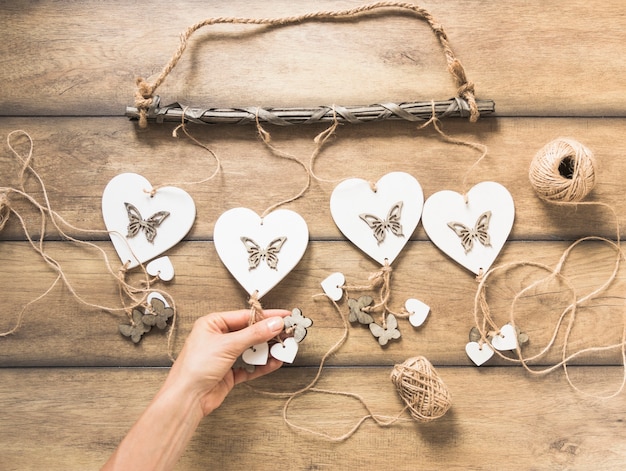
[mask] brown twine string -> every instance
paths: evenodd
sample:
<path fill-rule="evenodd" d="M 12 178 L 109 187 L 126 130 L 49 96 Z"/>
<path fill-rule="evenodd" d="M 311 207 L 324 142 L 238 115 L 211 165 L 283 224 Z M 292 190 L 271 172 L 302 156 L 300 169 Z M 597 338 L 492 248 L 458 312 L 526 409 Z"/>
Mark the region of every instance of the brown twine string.
<path fill-rule="evenodd" d="M 42 299 L 61 281 L 75 299 L 80 303 L 90 308 L 111 312 L 124 312 L 132 320 L 131 314 L 134 307 L 147 307 L 146 299 L 149 292 L 156 292 L 165 297 L 174 311 L 172 322 L 168 336 L 168 356 L 173 360 L 171 342 L 176 319 L 176 310 L 173 298 L 165 291 L 153 288 L 147 289 L 150 285 L 150 278 L 142 264 L 145 288 L 138 288 L 128 283 L 125 279 L 126 271 L 125 266 L 115 271 L 105 251 L 94 243 L 84 240 L 76 239 L 68 234 L 62 227 L 84 234 L 108 234 L 112 233 L 105 230 L 89 230 L 80 228 L 71 224 L 52 208 L 44 181 L 32 166 L 34 147 L 33 139 L 25 130 L 14 130 L 7 135 L 7 146 L 14 156 L 23 164 L 19 174 L 19 188 L 6 187 L 0 188 L 0 207 L 0 213 L 8 220 L 8 214 L 13 214 L 17 219 L 31 247 L 57 275 L 56 279 L 44 293 L 25 305 L 20 312 L 16 324 L 10 329 L 0 334 L 0 338 L 17 332 L 22 324 L 23 318 L 28 307 Z M 90 302 L 77 293 L 73 285 L 62 268 L 61 264 L 47 253 L 44 243 L 48 219 L 63 239 L 77 244 L 92 248 L 99 252 L 104 262 L 107 271 L 116 281 L 120 290 L 129 300 L 131 304 L 126 304 L 125 298 L 121 294 L 122 307 L 112 307 Z M 40 214 L 39 238 L 35 241 L 31 236 L 27 223 L 19 212 L 10 206 L 8 195 L 14 194 L 22 198 L 35 208 Z M 27 172 L 35 178 L 42 193 L 43 204 L 36 200 L 25 189 L 25 183 Z M 28 152 L 24 157 L 13 145 L 12 141 L 19 136 L 26 138 L 29 147 Z"/>
<path fill-rule="evenodd" d="M 371 419 L 379 427 L 388 427 L 398 422 L 408 422 L 412 420 L 420 422 L 428 422 L 443 416 L 451 405 L 450 394 L 445 385 L 429 362 L 423 357 L 411 358 L 401 365 L 395 365 L 391 375 L 391 379 L 405 405 L 396 416 L 387 416 L 374 413 L 371 407 L 361 395 L 349 392 L 319 388 L 315 387 L 321 377 L 326 361 L 342 347 L 348 339 L 350 326 L 348 320 L 337 302 L 325 294 L 318 294 L 313 297 L 327 297 L 333 305 L 341 320 L 343 329 L 342 335 L 327 351 L 322 357 L 314 377 L 307 385 L 293 392 L 282 393 L 272 392 L 258 389 L 250 385 L 246 386 L 254 391 L 270 397 L 287 398 L 283 406 L 282 416 L 284 423 L 294 430 L 310 434 L 334 442 L 341 442 L 347 440 L 356 433 L 363 423 Z M 297 398 L 308 393 L 329 394 L 354 399 L 360 403 L 367 413 L 362 417 L 344 434 L 334 435 L 295 423 L 289 416 L 289 408 Z M 346 292 L 352 289 L 371 289 L 381 286 L 381 302 L 377 307 L 384 307 L 388 312 L 389 287 L 391 267 L 386 263 L 380 270 L 370 275 L 368 285 L 342 287 Z M 401 417 L 409 409 L 412 419 Z"/>
<path fill-rule="evenodd" d="M 258 118 L 258 112 L 256 118 L 256 126 L 259 136 L 266 147 L 267 147 L 276 155 L 280 157 L 294 162 L 301 166 L 305 170 L 307 177 L 305 185 L 297 194 L 284 200 L 269 206 L 260 216 L 262 219 L 274 210 L 279 207 L 294 201 L 302 197 L 310 187 L 311 179 L 311 174 L 306 165 L 301 162 L 298 158 L 293 155 L 278 148 L 272 144 L 271 134 L 263 128 Z M 319 145 L 316 141 L 316 150 L 318 149 Z"/>
<path fill-rule="evenodd" d="M 585 202 L 581 201 L 592 190 L 595 183 L 595 171 L 596 161 L 590 150 L 573 139 L 560 138 L 550 142 L 537 152 L 531 163 L 529 174 L 531 184 L 541 199 L 557 205 L 590 206 L 597 206 L 608 209 L 615 220 L 616 236 L 615 242 L 603 237 L 593 236 L 584 237 L 575 241 L 565 250 L 554 268 L 540 263 L 525 261 L 514 262 L 493 267 L 483 275 L 479 282 L 474 302 L 474 320 L 481 336 L 481 342 L 485 343 L 490 334 L 499 332 L 499 327 L 493 317 L 487 300 L 486 291 L 489 281 L 498 275 L 520 267 L 533 267 L 548 273 L 546 276 L 535 281 L 519 291 L 513 298 L 508 313 L 509 323 L 515 327 L 515 314 L 517 302 L 525 295 L 545 283 L 557 280 L 565 285 L 573 300 L 562 311 L 555 324 L 550 339 L 535 355 L 525 356 L 518 344 L 516 351 L 516 358 L 511 358 L 494 349 L 494 353 L 507 361 L 519 364 L 532 375 L 545 375 L 562 367 L 569 385 L 576 391 L 584 395 L 598 399 L 610 399 L 620 394 L 626 386 L 626 308 L 622 314 L 623 320 L 621 341 L 610 345 L 586 347 L 569 353 L 570 336 L 576 321 L 577 309 L 582 305 L 596 298 L 607 290 L 617 277 L 624 255 L 621 245 L 619 218 L 613 207 L 603 202 Z M 615 253 L 614 265 L 609 277 L 596 289 L 584 296 L 579 296 L 573 285 L 562 272 L 571 253 L 577 246 L 586 241 L 597 241 L 608 245 Z M 606 395 L 590 394 L 574 384 L 567 369 L 570 362 L 583 354 L 611 351 L 620 349 L 624 373 L 620 384 L 613 393 Z M 550 366 L 533 368 L 528 363 L 540 359 L 555 346 L 557 335 L 567 319 L 564 330 L 564 337 L 560 361 Z"/>
<path fill-rule="evenodd" d="M 282 416 L 284 423 L 294 430 L 303 432 L 335 442 L 345 441 L 353 435 L 367 419 L 373 420 L 378 426 L 387 427 L 397 422 L 404 422 L 412 420 L 400 416 L 410 407 L 406 405 L 397 415 L 392 417 L 375 414 L 365 399 L 360 395 L 348 392 L 316 388 L 315 386 L 319 381 L 328 358 L 339 350 L 347 340 L 349 335 L 349 322 L 341 309 L 334 300 L 328 298 L 334 306 L 342 322 L 343 331 L 341 336 L 327 351 L 322 357 L 314 378 L 305 386 L 293 392 L 273 392 L 258 389 L 246 383 L 247 387 L 260 394 L 271 397 L 287 399 L 283 406 Z M 289 409 L 295 399 L 308 393 L 328 394 L 355 399 L 363 406 L 367 414 L 359 419 L 353 427 L 346 433 L 336 436 L 304 426 L 299 425 L 289 418 Z M 326 293 L 313 296 L 315 298 L 323 296 L 327 297 Z"/>
<path fill-rule="evenodd" d="M 278 18 L 252 18 L 222 17 L 205 19 L 187 28 L 180 36 L 180 44 L 168 62 L 154 81 L 149 82 L 139 76 L 136 80 L 135 106 L 139 113 L 139 127 L 146 127 L 148 111 L 153 102 L 153 98 L 156 91 L 177 64 L 185 51 L 190 37 L 198 30 L 204 27 L 219 24 L 264 25 L 281 26 L 309 21 L 318 21 L 357 16 L 364 13 L 380 9 L 395 9 L 413 13 L 428 23 L 437 38 L 445 56 L 449 73 L 453 76 L 457 89 L 457 95 L 467 101 L 470 109 L 470 121 L 475 122 L 479 117 L 479 113 L 475 98 L 474 84 L 468 80 L 463 66 L 454 54 L 442 25 L 425 9 L 414 4 L 404 2 L 383 1 L 344 10 L 332 11 L 319 11 L 301 15 Z"/>
<path fill-rule="evenodd" d="M 482 143 L 458 139 L 450 136 L 443 131 L 443 126 L 436 114 L 435 104 L 433 100 L 431 103 L 432 109 L 432 114 L 430 120 L 416 127 L 419 131 L 431 124 L 438 134 L 444 141 L 455 145 L 468 147 L 477 151 L 480 153 L 479 158 L 472 164 L 463 177 L 462 184 L 464 199 L 467 205 L 467 193 L 469 190 L 469 186 L 468 182 L 469 176 L 479 164 L 488 154 L 488 147 Z"/>

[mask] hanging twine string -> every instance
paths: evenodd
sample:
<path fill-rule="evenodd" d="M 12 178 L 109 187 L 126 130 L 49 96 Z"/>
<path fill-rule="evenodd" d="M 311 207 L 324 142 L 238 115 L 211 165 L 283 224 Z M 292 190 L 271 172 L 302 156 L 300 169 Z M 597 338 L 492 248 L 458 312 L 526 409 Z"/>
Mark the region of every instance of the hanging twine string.
<path fill-rule="evenodd" d="M 407 405 L 395 416 L 387 416 L 374 413 L 365 399 L 360 395 L 349 392 L 319 388 L 315 386 L 321 378 L 324 367 L 329 357 L 337 352 L 347 341 L 349 334 L 349 322 L 341 309 L 334 300 L 328 298 L 333 304 L 342 322 L 342 335 L 327 351 L 321 359 L 314 378 L 305 386 L 293 392 L 272 392 L 258 389 L 251 385 L 244 383 L 249 388 L 257 393 L 276 398 L 286 398 L 282 413 L 283 421 L 292 429 L 334 442 L 342 442 L 353 436 L 364 422 L 371 420 L 381 427 L 387 427 L 399 422 L 406 422 L 412 420 L 402 417 L 403 413 L 411 406 Z M 333 395 L 353 399 L 359 402 L 368 413 L 360 418 L 346 433 L 339 435 L 333 435 L 305 426 L 299 425 L 290 418 L 289 411 L 292 404 L 296 399 L 309 393 Z M 322 296 L 327 297 L 326 294 L 314 295 L 314 299 Z"/>
<path fill-rule="evenodd" d="M 609 345 L 587 347 L 569 353 L 570 337 L 576 321 L 578 308 L 599 297 L 613 284 L 618 275 L 624 255 L 621 247 L 619 218 L 612 206 L 602 202 L 585 202 L 581 200 L 589 194 L 595 184 L 596 162 L 590 150 L 575 140 L 560 138 L 549 143 L 536 154 L 531 163 L 529 173 L 531 185 L 541 199 L 554 204 L 580 206 L 597 206 L 609 210 L 615 221 L 616 242 L 603 237 L 593 236 L 584 237 L 575 241 L 565 250 L 554 268 L 541 263 L 526 261 L 513 262 L 494 267 L 485 273 L 479 283 L 474 302 L 474 322 L 481 335 L 481 343 L 486 343 L 489 336 L 499 333 L 499 327 L 493 316 L 487 298 L 487 288 L 494 278 L 505 275 L 518 268 L 530 267 L 545 271 L 547 275 L 533 282 L 515 294 L 512 300 L 508 314 L 508 322 L 515 327 L 517 302 L 542 286 L 556 281 L 564 285 L 571 298 L 570 302 L 560 313 L 547 343 L 535 355 L 526 355 L 518 344 L 514 359 L 493 348 L 494 353 L 507 361 L 519 364 L 532 375 L 545 375 L 562 368 L 569 385 L 580 394 L 599 399 L 610 399 L 620 394 L 626 385 L 626 308 L 622 312 L 622 332 L 620 341 Z M 605 244 L 615 253 L 612 270 L 606 280 L 598 287 L 584 296 L 580 296 L 572 283 L 562 272 L 574 248 L 587 241 L 593 241 Z M 619 350 L 622 359 L 623 371 L 622 380 L 614 392 L 607 395 L 590 394 L 575 385 L 568 372 L 568 364 L 576 358 L 586 354 L 605 352 Z M 560 361 L 546 367 L 531 367 L 529 363 L 540 360 L 556 346 L 557 335 L 564 330 Z"/>
<path fill-rule="evenodd" d="M 5 227 L 6 222 L 12 214 L 17 220 L 30 246 L 57 275 L 56 279 L 44 293 L 28 303 L 22 308 L 13 327 L 0 333 L 0 337 L 11 335 L 18 331 L 22 324 L 25 313 L 30 306 L 44 298 L 61 281 L 75 299 L 84 306 L 113 313 L 124 312 L 132 324 L 132 309 L 139 308 L 149 308 L 146 300 L 149 292 L 159 293 L 166 299 L 174 311 L 172 324 L 168 333 L 168 354 L 172 360 L 172 336 L 175 329 L 176 312 L 175 303 L 171 296 L 165 291 L 153 288 L 148 289 L 151 284 L 151 279 L 142 264 L 144 287 L 136 287 L 126 281 L 126 268 L 114 269 L 105 251 L 94 243 L 70 236 L 64 228 L 83 234 L 112 234 L 105 230 L 87 230 L 74 226 L 52 209 L 47 190 L 42 178 L 32 166 L 34 144 L 30 135 L 24 130 L 14 130 L 7 135 L 7 146 L 15 158 L 23 164 L 19 174 L 19 188 L 7 187 L 0 188 L 0 230 Z M 100 253 L 108 273 L 116 280 L 120 293 L 122 307 L 112 307 L 90 302 L 81 296 L 75 289 L 59 262 L 48 254 L 45 247 L 45 237 L 48 220 L 64 240 L 94 249 Z M 23 199 L 36 209 L 40 214 L 39 236 L 36 240 L 32 238 L 26 222 L 20 213 L 10 205 L 10 195 L 14 195 Z M 39 202 L 26 191 L 25 184 L 27 174 L 35 178 L 43 196 L 43 203 Z M 24 156 L 14 147 L 13 142 L 20 137 L 27 140 L 28 152 Z"/>
<path fill-rule="evenodd" d="M 148 112 L 154 101 L 154 94 L 158 88 L 177 64 L 186 50 L 190 38 L 195 32 L 203 27 L 220 24 L 261 25 L 283 26 L 311 21 L 318 21 L 354 17 L 372 11 L 384 9 L 393 9 L 414 14 L 428 23 L 442 48 L 446 59 L 448 70 L 452 76 L 457 87 L 457 95 L 467 101 L 469 108 L 469 118 L 472 123 L 478 120 L 479 112 L 476 102 L 474 84 L 467 80 L 464 68 L 454 53 L 442 25 L 425 9 L 414 4 L 403 2 L 383 1 L 350 9 L 334 11 L 320 11 L 300 15 L 277 18 L 256 18 L 222 17 L 205 19 L 187 28 L 180 36 L 180 43 L 177 49 L 154 81 L 150 82 L 140 77 L 136 80 L 137 89 L 135 96 L 135 106 L 138 110 L 140 127 L 146 127 Z"/>
<path fill-rule="evenodd" d="M 185 119 L 184 113 L 181 118 L 181 122 L 172 132 L 172 137 L 177 138 L 179 137 L 179 131 L 180 131 L 197 146 L 203 149 L 215 160 L 216 166 L 213 172 L 209 176 L 196 181 L 180 181 L 172 183 L 162 183 L 149 190 L 143 190 L 149 192 L 153 197 L 157 192 L 158 190 L 168 186 L 174 186 L 178 187 L 183 186 L 190 186 L 203 184 L 213 179 L 220 173 L 222 168 L 221 161 L 217 154 L 207 145 L 203 143 L 196 138 L 189 132 Z"/>

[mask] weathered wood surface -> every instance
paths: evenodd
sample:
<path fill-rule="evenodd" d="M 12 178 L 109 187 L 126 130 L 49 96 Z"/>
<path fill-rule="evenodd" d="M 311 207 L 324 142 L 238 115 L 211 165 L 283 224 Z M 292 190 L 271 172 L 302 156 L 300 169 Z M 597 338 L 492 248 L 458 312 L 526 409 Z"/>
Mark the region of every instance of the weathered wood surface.
<path fill-rule="evenodd" d="M 319 22 L 281 28 L 217 27 L 202 31 L 160 91 L 165 103 L 178 100 L 188 105 L 241 106 L 284 106 L 337 104 L 368 104 L 379 101 L 407 101 L 415 98 L 446 99 L 454 95 L 454 85 L 445 67 L 445 59 L 428 25 L 408 15 L 391 14 L 381 18 L 374 14 L 361 21 Z M 2 30 L 3 86 L 0 108 L 21 115 L 120 115 L 132 101 L 135 76 L 156 76 L 177 48 L 179 34 L 190 25 L 208 17 L 285 17 L 317 10 L 339 10 L 369 3 L 358 0 L 320 1 L 312 5 L 284 0 L 254 4 L 241 0 L 216 3 L 190 0 L 173 8 L 171 2 L 131 3 L 119 0 L 105 3 L 93 1 L 69 5 L 59 2 L 3 2 L 0 23 L 12 26 Z M 626 57 L 620 53 L 626 21 L 621 0 L 604 1 L 601 6 L 582 0 L 512 2 L 504 8 L 497 2 L 470 3 L 456 0 L 419 2 L 443 24 L 458 58 L 465 65 L 469 79 L 476 83 L 478 96 L 495 100 L 497 112 L 504 115 L 581 116 L 623 116 Z"/>
<path fill-rule="evenodd" d="M 34 138 L 34 168 L 44 180 L 51 204 L 72 226 L 66 232 L 103 248 L 115 272 L 120 264 L 104 230 L 100 209 L 102 189 L 114 175 L 137 171 L 155 184 L 177 184 L 194 196 L 198 218 L 186 239 L 169 252 L 178 273 L 173 283 L 158 285 L 173 295 L 180 311 L 172 352 L 178 351 L 194 319 L 208 312 L 246 306 L 246 295 L 219 262 L 212 240 L 214 222 L 224 210 L 243 205 L 258 212 L 299 192 L 307 178 L 302 166 L 273 155 L 260 141 L 253 126 L 190 126 L 191 133 L 220 156 L 222 172 L 202 185 L 184 185 L 210 175 L 216 167 L 212 156 L 183 137 L 171 138 L 172 124 L 154 125 L 143 131 L 122 115 L 133 100 L 135 76 L 154 77 L 178 46 L 178 33 L 204 17 L 282 17 L 318 10 L 346 9 L 364 3 L 358 0 L 303 2 L 185 2 L 0 2 L 0 186 L 16 186 L 20 164 L 6 146 L 7 133 L 22 128 Z M 477 284 L 472 275 L 439 253 L 419 225 L 401 256 L 394 262 L 392 305 L 399 308 L 407 297 L 419 297 L 433 308 L 428 321 L 418 329 L 401 320 L 402 339 L 381 350 L 366 329 L 351 327 L 347 342 L 330 360 L 318 386 L 362 395 L 378 414 L 395 414 L 402 405 L 388 378 L 392 365 L 417 354 L 430 358 L 451 390 L 454 405 L 445 418 L 427 425 L 402 424 L 383 430 L 368 422 L 348 441 L 335 445 L 289 429 L 281 420 L 282 402 L 240 387 L 202 424 L 178 469 L 414 469 L 622 469 L 626 458 L 624 430 L 625 393 L 602 402 L 573 391 L 561 369 L 539 379 L 510 363 L 493 358 L 487 367 L 474 368 L 465 354 Z M 443 25 L 479 96 L 496 101 L 496 115 L 473 124 L 457 119 L 444 121 L 444 130 L 455 138 L 482 142 L 490 153 L 468 176 L 468 184 L 495 179 L 510 189 L 516 204 L 515 226 L 497 263 L 540 262 L 553 268 L 571 241 L 590 234 L 616 239 L 613 214 L 604 206 L 561 207 L 539 201 L 526 178 L 531 157 L 547 142 L 562 135 L 577 139 L 593 150 L 599 162 L 597 186 L 587 200 L 613 206 L 620 226 L 625 226 L 624 174 L 626 83 L 623 47 L 626 18 L 623 1 L 475 2 L 422 2 Z M 60 285 L 27 309 L 19 332 L 0 340 L 0 467 L 4 469 L 98 469 L 161 384 L 169 366 L 166 336 L 152 332 L 137 346 L 116 333 L 123 316 L 80 304 Z M 456 92 L 433 34 L 425 24 L 407 14 L 375 14 L 356 21 L 328 21 L 273 28 L 222 26 L 198 32 L 177 68 L 158 91 L 163 100 L 207 106 L 284 106 L 351 105 L 449 98 Z M 343 332 L 338 314 L 320 294 L 319 281 L 338 269 L 351 281 L 363 280 L 378 266 L 342 237 L 326 208 L 335 183 L 315 179 L 304 196 L 286 206 L 302 214 L 309 226 L 312 242 L 294 272 L 263 298 L 264 307 L 299 307 L 315 321 L 296 363 L 259 382 L 258 387 L 289 391 L 307 384 L 322 356 Z M 340 126 L 313 166 L 320 179 L 335 180 L 355 176 L 374 181 L 389 171 L 404 170 L 419 179 L 426 196 L 443 189 L 463 190 L 463 178 L 478 156 L 476 151 L 443 142 L 432 129 L 418 130 L 414 124 L 396 122 Z M 55 275 L 28 244 L 14 215 L 0 234 L 3 292 L 0 332 L 12 327 L 21 308 L 48 289 Z M 97 250 L 63 240 L 50 226 L 45 247 L 61 264 L 74 288 L 89 303 L 120 308 L 115 283 Z M 624 320 L 626 274 L 623 267 L 609 289 L 580 308 L 568 351 L 619 342 Z M 343 434 L 365 412 L 347 399 L 310 394 L 295 402 L 290 416 L 300 424 L 335 435 Z M 523 299 L 515 318 L 530 336 L 529 353 L 544 345 L 561 310 L 573 299 L 563 286 L 552 285 Z M 585 243 L 573 252 L 563 271 L 580 297 L 598 288 L 610 274 L 615 254 L 606 243 Z M 582 355 L 568 370 L 574 383 L 587 393 L 606 394 L 617 390 L 624 373 L 620 351 Z M 519 289 L 547 273 L 525 267 L 489 283 L 490 303 L 497 319 L 506 323 L 510 302 Z M 324 127 L 268 127 L 275 145 L 308 165 L 314 138 Z M 22 214 L 33 237 L 39 233 L 39 213 L 14 194 L 9 203 Z M 554 348 L 536 367 L 554 364 L 560 358 L 561 332 Z M 40 202 L 43 195 L 31 175 L 25 186 Z M 25 153 L 24 141 L 15 140 L 16 149 Z"/>
<path fill-rule="evenodd" d="M 403 423 L 390 428 L 379 428 L 368 420 L 348 442 L 336 444 L 293 431 L 282 422 L 283 400 L 264 396 L 247 388 L 237 388 L 222 406 L 201 425 L 177 469 L 186 470 L 274 470 L 277 464 L 290 469 L 380 469 L 391 466 L 396 469 L 621 469 L 626 458 L 626 439 L 624 435 L 623 401 L 593 401 L 571 393 L 561 375 L 529 380 L 521 371 L 508 368 L 483 369 L 452 367 L 438 369 L 453 397 L 454 405 L 443 418 L 429 424 Z M 5 369 L 0 372 L 0 402 L 3 412 L 3 426 L 0 431 L 4 469 L 35 470 L 97 469 L 112 451 L 165 376 L 165 369 Z M 403 407 L 389 379 L 388 368 L 331 369 L 324 372 L 320 386 L 360 394 L 377 414 L 395 416 Z M 307 425 L 317 431 L 337 434 L 346 433 L 366 412 L 355 400 L 311 393 L 295 400 L 289 411 L 289 418 L 298 425 Z M 279 372 L 269 381 L 256 384 L 257 388 L 284 392 L 294 391 L 313 377 L 313 371 L 291 368 Z M 580 382 L 593 383 L 594 392 L 613 390 L 620 377 L 610 368 L 585 368 L 571 372 Z"/>

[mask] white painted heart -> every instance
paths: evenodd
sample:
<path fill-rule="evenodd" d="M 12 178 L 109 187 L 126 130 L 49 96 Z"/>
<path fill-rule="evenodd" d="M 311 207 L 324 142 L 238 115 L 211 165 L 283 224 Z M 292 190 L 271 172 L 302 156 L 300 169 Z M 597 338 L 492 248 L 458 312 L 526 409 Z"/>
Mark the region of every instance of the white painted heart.
<path fill-rule="evenodd" d="M 289 337 L 284 339 L 282 345 L 281 343 L 277 343 L 272 346 L 270 350 L 270 354 L 275 358 L 286 363 L 292 363 L 297 355 L 298 349 L 298 344 L 293 337 Z"/>
<path fill-rule="evenodd" d="M 466 344 L 465 350 L 468 357 L 478 366 L 480 366 L 487 361 L 494 355 L 494 352 L 486 343 L 480 344 L 477 342 L 470 342 Z"/>
<path fill-rule="evenodd" d="M 481 182 L 470 189 L 467 193 L 467 203 L 462 194 L 447 190 L 436 192 L 425 201 L 422 217 L 422 224 L 431 241 L 441 250 L 454 260 L 477 275 L 489 269 L 501 250 L 512 228 L 515 210 L 512 196 L 504 186 L 495 182 Z M 486 232 L 488 236 L 488 245 L 484 237 Z M 465 248 L 463 242 L 465 236 Z"/>
<path fill-rule="evenodd" d="M 500 332 L 491 339 L 491 343 L 494 348 L 500 351 L 516 350 L 518 345 L 517 340 L 517 333 L 513 325 L 509 324 L 505 324 L 500 330 Z"/>
<path fill-rule="evenodd" d="M 406 244 L 416 228 L 421 216 L 424 200 L 422 188 L 419 183 L 412 175 L 402 172 L 393 172 L 383 176 L 375 185 L 375 191 L 368 181 L 354 178 L 345 180 L 336 186 L 330 198 L 330 208 L 332 217 L 340 231 L 353 243 L 364 252 L 382 265 L 387 261 L 390 265 Z"/>
<path fill-rule="evenodd" d="M 343 287 L 345 283 L 345 276 L 339 272 L 335 272 L 330 275 L 325 279 L 321 283 L 323 290 L 327 296 L 331 299 L 335 301 L 339 301 L 343 295 Z"/>
<path fill-rule="evenodd" d="M 422 325 L 426 319 L 430 311 L 430 307 L 418 299 L 410 298 L 405 302 L 405 308 L 408 313 L 410 313 L 409 320 L 412 326 L 417 327 Z"/>
<path fill-rule="evenodd" d="M 102 211 L 105 224 L 115 248 L 122 263 L 128 263 L 127 269 L 133 268 L 162 254 L 182 240 L 191 228 L 195 219 L 196 210 L 194 202 L 190 195 L 183 190 L 175 187 L 161 187 L 151 196 L 152 186 L 143 176 L 132 173 L 123 173 L 111 179 L 103 191 L 102 200 Z M 139 228 L 136 235 L 128 236 L 131 217 Z M 151 225 L 156 232 L 152 243 L 148 239 L 146 225 Z M 170 213 L 165 217 L 154 217 L 159 213 L 164 211 Z M 133 206 L 127 210 L 127 203 Z"/>
<path fill-rule="evenodd" d="M 234 208 L 223 213 L 214 224 L 214 240 L 215 248 L 222 262 L 234 277 L 250 295 L 256 292 L 259 299 L 276 285 L 295 267 L 302 257 L 308 244 L 308 227 L 303 218 L 296 212 L 284 209 L 273 211 L 262 219 L 252 210 L 245 208 Z"/>
<path fill-rule="evenodd" d="M 259 344 L 254 345 L 245 350 L 242 355 L 242 359 L 246 364 L 251 365 L 266 365 L 268 358 L 269 346 L 267 342 L 264 342 Z"/>
<path fill-rule="evenodd" d="M 153 260 L 146 265 L 146 269 L 147 273 L 153 276 L 158 276 L 161 280 L 166 281 L 171 281 L 174 276 L 174 268 L 169 257 L 165 256 Z"/>
<path fill-rule="evenodd" d="M 153 291 L 154 292 L 151 292 L 147 295 L 146 300 L 147 304 L 150 305 L 152 299 L 158 299 L 162 301 L 165 306 L 166 307 L 170 307 L 167 301 L 163 295 L 161 293 Z M 146 308 L 144 312 L 148 314 L 150 310 L 149 308 Z"/>

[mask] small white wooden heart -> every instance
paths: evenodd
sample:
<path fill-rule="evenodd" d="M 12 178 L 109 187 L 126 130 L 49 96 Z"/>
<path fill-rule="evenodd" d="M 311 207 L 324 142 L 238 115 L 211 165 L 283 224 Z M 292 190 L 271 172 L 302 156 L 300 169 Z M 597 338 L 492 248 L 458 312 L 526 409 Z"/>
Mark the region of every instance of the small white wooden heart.
<path fill-rule="evenodd" d="M 284 339 L 282 345 L 281 343 L 277 343 L 272 346 L 270 350 L 270 353 L 274 358 L 286 363 L 292 363 L 297 355 L 298 349 L 298 344 L 293 337 L 289 337 Z"/>
<path fill-rule="evenodd" d="M 345 283 L 345 276 L 339 272 L 335 272 L 330 275 L 325 279 L 321 283 L 323 290 L 327 296 L 331 299 L 335 301 L 339 301 L 343 295 L 343 287 Z"/>
<path fill-rule="evenodd" d="M 153 291 L 148 294 L 146 300 L 147 304 L 150 305 L 152 299 L 158 299 L 160 300 L 164 303 L 165 307 L 170 307 L 167 301 L 163 295 L 161 293 Z M 150 309 L 146 308 L 144 312 L 147 314 L 149 313 Z"/>
<path fill-rule="evenodd" d="M 430 311 L 430 307 L 418 299 L 410 298 L 405 302 L 405 307 L 406 311 L 410 313 L 409 320 L 412 326 L 417 327 L 422 325 L 426 319 Z"/>
<path fill-rule="evenodd" d="M 273 211 L 262 219 L 252 210 L 245 208 L 234 208 L 223 213 L 214 224 L 214 240 L 215 248 L 222 262 L 234 277 L 251 296 L 255 291 L 259 299 L 277 284 L 295 267 L 302 257 L 308 244 L 308 227 L 303 218 L 296 212 L 284 209 Z"/>
<path fill-rule="evenodd" d="M 500 332 L 493 337 L 491 341 L 491 345 L 496 349 L 500 351 L 516 350 L 518 345 L 517 340 L 517 334 L 515 329 L 513 325 L 509 324 L 505 324 L 500 330 Z"/>
<path fill-rule="evenodd" d="M 153 260 L 146 265 L 146 269 L 147 273 L 153 276 L 158 276 L 161 280 L 166 281 L 171 281 L 174 276 L 174 268 L 169 257 L 165 256 Z"/>
<path fill-rule="evenodd" d="M 259 344 L 254 345 L 245 350 L 242 355 L 242 359 L 246 364 L 251 365 L 266 365 L 268 358 L 269 346 L 267 342 L 264 342 Z"/>
<path fill-rule="evenodd" d="M 375 185 L 375 192 L 368 181 L 354 178 L 345 180 L 336 186 L 330 198 L 330 206 L 331 214 L 338 228 L 348 239 L 364 252 L 382 265 L 393 262 L 408 241 L 417 226 L 421 216 L 424 202 L 423 192 L 420 184 L 412 175 L 402 172 L 393 172 L 383 176 Z"/>
<path fill-rule="evenodd" d="M 133 268 L 160 255 L 183 239 L 193 225 L 196 213 L 194 201 L 188 193 L 176 187 L 164 187 L 157 190 L 155 194 L 151 196 L 152 186 L 143 176 L 132 173 L 123 173 L 111 179 L 103 191 L 102 202 L 102 211 L 105 224 L 115 248 L 122 263 L 128 263 L 127 269 Z M 139 231 L 134 236 L 128 237 L 131 221 Z M 148 233 L 153 230 L 157 232 L 151 243 Z M 154 217 L 161 212 L 170 213 L 165 217 Z M 128 209 L 127 204 L 133 207 Z"/>
<path fill-rule="evenodd" d="M 465 350 L 468 357 L 478 366 L 480 366 L 491 358 L 494 354 L 494 352 L 488 344 L 484 343 L 482 345 L 477 342 L 470 342 L 466 344 Z"/>
<path fill-rule="evenodd" d="M 488 270 L 498 255 L 507 239 L 513 225 L 515 209 L 512 197 L 506 188 L 499 183 L 486 181 L 476 185 L 467 192 L 467 204 L 463 196 L 457 192 L 446 190 L 435 193 L 425 201 L 422 217 L 422 224 L 431 241 L 441 250 L 454 260 L 477 275 Z"/>

